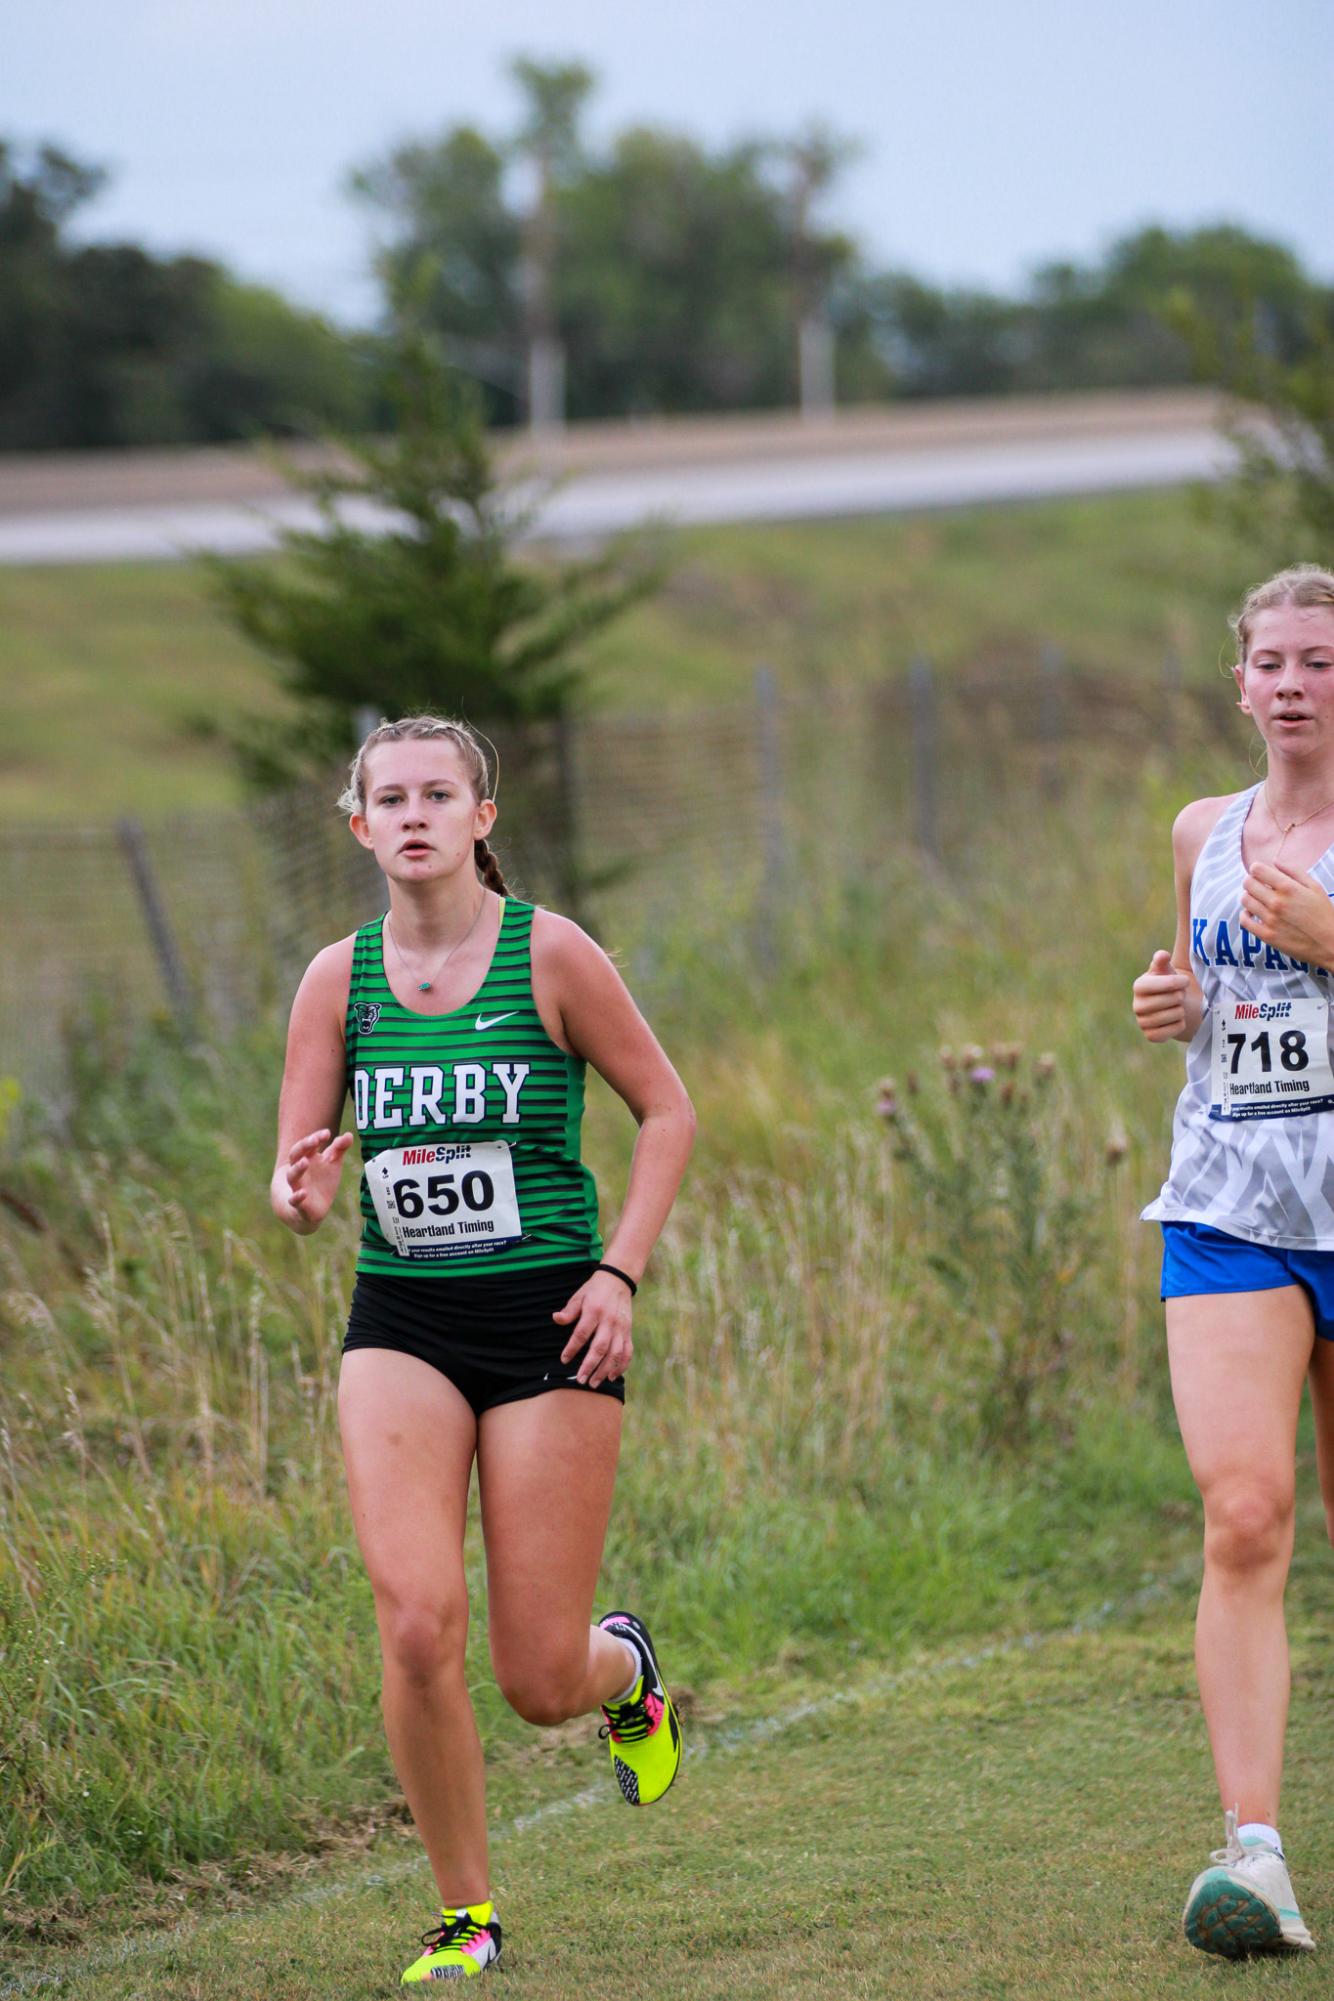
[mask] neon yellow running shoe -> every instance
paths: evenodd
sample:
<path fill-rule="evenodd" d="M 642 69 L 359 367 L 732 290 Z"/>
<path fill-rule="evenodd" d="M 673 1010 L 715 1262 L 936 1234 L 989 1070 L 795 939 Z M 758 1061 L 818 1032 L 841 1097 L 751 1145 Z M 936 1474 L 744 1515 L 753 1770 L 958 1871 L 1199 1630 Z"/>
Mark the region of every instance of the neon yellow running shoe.
<path fill-rule="evenodd" d="M 401 1975 L 401 1984 L 472 1977 L 480 1974 L 499 1959 L 502 1942 L 501 1927 L 495 1916 L 493 1902 L 487 1901 L 475 1906 L 442 1910 L 440 1926 L 422 1936 L 422 1943 L 428 1950 Z"/>
<path fill-rule="evenodd" d="M 678 1772 L 683 1752 L 679 1719 L 662 1680 L 649 1633 L 642 1621 L 627 1612 L 614 1612 L 599 1620 L 599 1627 L 630 1645 L 641 1661 L 641 1674 L 623 1702 L 602 1706 L 606 1722 L 598 1734 L 608 1739 L 614 1774 L 627 1804 L 640 1805 L 655 1802 L 669 1789 Z"/>

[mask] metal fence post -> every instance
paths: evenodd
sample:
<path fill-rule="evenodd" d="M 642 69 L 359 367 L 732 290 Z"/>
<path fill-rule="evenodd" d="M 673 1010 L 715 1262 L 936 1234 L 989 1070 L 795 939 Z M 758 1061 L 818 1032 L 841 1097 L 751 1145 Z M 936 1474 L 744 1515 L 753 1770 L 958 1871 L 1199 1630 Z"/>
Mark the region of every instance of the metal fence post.
<path fill-rule="evenodd" d="M 1170 644 L 1163 656 L 1162 678 L 1164 695 L 1162 741 L 1164 749 L 1170 752 L 1175 747 L 1181 718 L 1183 680 L 1181 656 L 1176 647 Z"/>
<path fill-rule="evenodd" d="M 913 823 L 915 844 L 932 865 L 940 865 L 942 861 L 939 827 L 939 735 L 937 699 L 933 669 L 930 660 L 918 655 L 909 665 L 912 754 Z"/>
<path fill-rule="evenodd" d="M 584 901 L 585 880 L 580 856 L 578 749 L 575 720 L 568 711 L 562 711 L 555 717 L 554 738 L 558 832 L 557 847 L 561 902 L 564 912 L 587 929 Z"/>
<path fill-rule="evenodd" d="M 172 1012 L 180 1028 L 187 1034 L 193 1033 L 194 1012 L 190 988 L 161 895 L 142 823 L 136 818 L 126 816 L 118 820 L 116 830 L 119 843 L 127 861 Z"/>
<path fill-rule="evenodd" d="M 1041 648 L 1041 683 L 1039 733 L 1041 745 L 1041 788 L 1047 799 L 1056 800 L 1063 794 L 1063 777 L 1060 758 L 1060 748 L 1064 732 L 1064 660 L 1059 648 L 1048 642 Z"/>
<path fill-rule="evenodd" d="M 361 870 L 366 888 L 368 917 L 379 915 L 387 909 L 388 900 L 386 880 L 372 852 L 367 848 L 361 852 Z M 354 727 L 358 743 L 362 743 L 379 725 L 381 718 L 375 706 L 363 703 L 354 712 Z"/>
<path fill-rule="evenodd" d="M 755 915 L 755 954 L 763 972 L 773 973 L 778 961 L 778 932 L 786 864 L 783 806 L 783 774 L 778 687 L 773 670 L 765 663 L 756 668 L 754 678 L 757 736 L 757 758 L 760 789 L 759 824 L 761 855 L 761 875 Z"/>

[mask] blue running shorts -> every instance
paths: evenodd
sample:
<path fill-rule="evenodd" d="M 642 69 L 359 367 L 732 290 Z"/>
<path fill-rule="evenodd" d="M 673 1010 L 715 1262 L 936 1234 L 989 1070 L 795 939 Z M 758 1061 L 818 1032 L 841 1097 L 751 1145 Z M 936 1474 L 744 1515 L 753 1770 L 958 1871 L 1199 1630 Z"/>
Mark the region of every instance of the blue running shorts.
<path fill-rule="evenodd" d="M 1160 1298 L 1269 1291 L 1297 1284 L 1310 1298 L 1317 1336 L 1334 1341 L 1334 1250 L 1300 1251 L 1260 1245 L 1236 1237 L 1211 1226 L 1187 1222 L 1163 1222 L 1164 1251 Z"/>

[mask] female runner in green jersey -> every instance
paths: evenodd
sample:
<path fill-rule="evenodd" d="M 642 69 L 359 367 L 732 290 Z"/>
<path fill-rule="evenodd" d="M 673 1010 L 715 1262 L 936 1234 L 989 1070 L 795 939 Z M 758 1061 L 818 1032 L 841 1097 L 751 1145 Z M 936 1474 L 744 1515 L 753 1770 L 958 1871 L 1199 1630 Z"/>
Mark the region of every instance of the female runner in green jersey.
<path fill-rule="evenodd" d="M 316 1230 L 331 1207 L 354 1135 L 337 1133 L 350 1095 L 364 1159 L 362 1243 L 340 1382 L 340 1423 L 353 1516 L 374 1591 L 383 1662 L 383 1709 L 391 1753 L 439 1888 L 443 1912 L 403 1982 L 474 1976 L 496 1961 L 502 1940 L 489 1877 L 482 1754 L 464 1674 L 468 1606 L 462 1554 L 468 1493 L 476 1461 L 486 1553 L 490 1655 L 505 1699 L 529 1722 L 548 1726 L 602 1708 L 617 1782 L 632 1805 L 664 1794 L 681 1761 L 680 1731 L 646 1626 L 629 1612 L 590 1621 L 618 1455 L 634 1291 L 675 1197 L 691 1147 L 694 1117 L 683 1086 L 606 955 L 575 923 L 510 898 L 487 840 L 497 815 L 483 749 L 464 725 L 416 716 L 372 731 L 357 754 L 343 805 L 388 882 L 388 915 L 319 952 L 302 980 L 291 1015 L 271 1204 L 298 1235 Z M 639 1122 L 626 1199 L 603 1254 L 595 1189 L 578 1153 L 585 1065 L 592 1062 Z"/>

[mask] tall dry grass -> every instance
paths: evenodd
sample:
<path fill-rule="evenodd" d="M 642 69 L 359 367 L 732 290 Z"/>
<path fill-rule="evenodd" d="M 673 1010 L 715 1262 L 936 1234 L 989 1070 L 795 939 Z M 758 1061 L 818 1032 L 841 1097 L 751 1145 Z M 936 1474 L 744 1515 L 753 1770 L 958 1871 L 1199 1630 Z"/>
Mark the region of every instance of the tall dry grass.
<path fill-rule="evenodd" d="M 702 874 L 692 911 L 637 943 L 625 918 L 626 964 L 651 945 L 658 1022 L 700 1105 L 701 1153 L 641 1295 L 627 1439 L 606 1568 L 609 1589 L 650 1606 L 683 1682 L 754 1703 L 779 1675 L 836 1673 L 849 1648 L 892 1653 L 943 1633 L 1053 1617 L 1142 1568 L 1160 1509 L 1178 1510 L 1189 1488 L 1166 1422 L 1151 1241 L 1133 1218 L 1155 1184 L 1178 1062 L 1135 1041 L 1125 991 L 1167 923 L 1166 838 L 1175 787 L 1110 771 L 1069 801 L 981 829 L 944 875 L 905 859 L 857 858 L 840 871 L 834 843 L 795 881 L 776 966 L 761 980 L 748 953 L 741 888 Z M 81 1101 L 68 1135 L 12 1137 L 2 1179 L 31 1215 L 8 1209 L 0 1242 L 0 1885 L 11 1922 L 40 1927 L 151 1880 L 182 1893 L 265 1849 L 306 1845 L 396 1799 L 379 1731 L 373 1614 L 344 1509 L 332 1403 L 353 1247 L 349 1201 L 316 1239 L 286 1239 L 263 1206 L 279 1038 L 271 1026 L 198 1053 L 160 1033 L 129 1043 L 105 1022 L 91 1024 Z M 617 1186 L 630 1141 L 623 1109 L 594 1092 L 588 1146 L 606 1188 Z M 501 1762 L 517 1738 L 478 1657 L 474 1681 L 485 1734 Z M 939 1058 L 974 1043 L 982 1082 Z"/>

